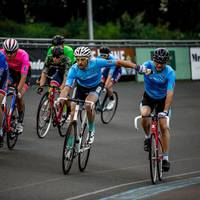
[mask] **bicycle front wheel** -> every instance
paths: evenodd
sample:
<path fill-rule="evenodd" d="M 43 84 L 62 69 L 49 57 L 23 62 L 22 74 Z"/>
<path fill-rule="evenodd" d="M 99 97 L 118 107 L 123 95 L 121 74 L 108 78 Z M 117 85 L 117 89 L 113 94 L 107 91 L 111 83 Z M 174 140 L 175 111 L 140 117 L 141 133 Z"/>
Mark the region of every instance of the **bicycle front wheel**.
<path fill-rule="evenodd" d="M 88 131 L 87 128 L 87 123 L 85 123 L 82 131 L 82 137 L 80 147 L 80 151 L 78 155 L 78 161 L 79 169 L 82 173 L 84 171 L 87 165 L 90 153 L 91 144 L 90 146 L 89 141 L 90 136 Z"/>
<path fill-rule="evenodd" d="M 149 154 L 150 170 L 151 180 L 153 184 L 155 184 L 157 180 L 157 174 L 158 158 L 158 153 L 156 145 L 156 140 L 154 134 L 151 134 L 150 145 Z"/>
<path fill-rule="evenodd" d="M 107 94 L 103 102 L 103 106 L 101 107 L 103 107 L 101 113 L 101 120 L 104 124 L 108 124 L 113 118 L 116 112 L 118 104 L 118 96 L 117 92 L 114 91 L 113 94 L 114 99 L 114 103 L 111 109 L 110 107 L 108 110 L 107 106 L 110 100 L 109 99 L 107 96 Z"/>
<path fill-rule="evenodd" d="M 69 115 L 68 113 L 70 113 L 66 110 L 68 109 L 66 105 L 65 104 L 62 110 L 62 116 L 60 122 L 57 126 L 59 134 L 61 137 L 64 137 L 66 133 L 66 131 L 69 125 L 70 121 L 71 120 L 67 120 Z"/>
<path fill-rule="evenodd" d="M 39 138 L 44 138 L 47 134 L 50 128 L 51 122 L 52 120 L 51 115 L 51 109 L 50 102 L 48 97 L 49 93 L 47 92 L 46 92 L 41 99 L 38 107 L 37 114 L 36 124 L 37 134 Z"/>
<path fill-rule="evenodd" d="M 9 149 L 13 149 L 17 142 L 18 138 L 18 134 L 16 128 L 18 121 L 18 111 L 16 106 L 15 105 L 13 112 L 12 111 L 10 118 L 8 115 L 10 122 L 7 123 L 10 124 L 10 130 L 11 131 L 7 132 L 7 145 Z"/>
<path fill-rule="evenodd" d="M 63 149 L 62 160 L 62 166 L 63 172 L 65 175 L 69 173 L 70 170 L 73 163 L 73 159 L 75 155 L 75 148 L 77 133 L 76 134 L 77 127 L 76 122 L 72 122 L 70 123 L 65 136 Z"/>

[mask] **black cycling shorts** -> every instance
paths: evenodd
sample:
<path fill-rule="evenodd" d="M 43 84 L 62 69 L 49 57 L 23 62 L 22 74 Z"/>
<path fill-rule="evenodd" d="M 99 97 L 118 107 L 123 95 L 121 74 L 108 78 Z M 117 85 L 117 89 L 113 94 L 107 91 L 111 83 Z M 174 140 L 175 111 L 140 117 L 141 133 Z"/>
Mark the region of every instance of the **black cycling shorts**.
<path fill-rule="evenodd" d="M 101 91 L 102 87 L 101 85 L 102 85 L 101 83 L 94 87 L 88 88 L 82 86 L 77 83 L 76 90 L 75 98 L 82 100 L 86 100 L 84 99 L 90 94 L 88 93 L 93 93 L 97 95 L 97 97 L 98 97 Z"/>
<path fill-rule="evenodd" d="M 165 105 L 165 103 L 166 97 L 161 99 L 154 99 L 149 96 L 145 91 L 143 97 L 141 104 L 142 102 L 142 106 L 149 106 L 151 108 L 151 112 L 153 112 L 154 108 L 156 113 L 163 112 Z"/>

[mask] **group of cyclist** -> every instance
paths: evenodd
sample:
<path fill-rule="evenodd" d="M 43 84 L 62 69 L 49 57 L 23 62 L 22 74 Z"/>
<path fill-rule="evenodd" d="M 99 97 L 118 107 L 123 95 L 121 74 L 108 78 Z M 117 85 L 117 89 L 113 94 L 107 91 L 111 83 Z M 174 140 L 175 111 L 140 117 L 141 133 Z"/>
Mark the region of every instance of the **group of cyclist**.
<path fill-rule="evenodd" d="M 165 117 L 169 114 L 170 107 L 172 103 L 175 83 L 175 75 L 174 71 L 167 63 L 169 59 L 169 53 L 167 49 L 163 48 L 157 48 L 154 52 L 153 59 L 145 62 L 141 65 L 138 65 L 130 61 L 121 60 L 114 57 L 108 47 L 103 46 L 99 49 L 100 55 L 97 57 L 92 57 L 92 52 L 90 48 L 83 46 L 79 47 L 74 50 L 70 47 L 64 44 L 64 36 L 57 35 L 52 38 L 52 47 L 49 48 L 39 82 L 38 92 L 40 95 L 48 77 L 52 77 L 49 81 L 50 84 L 54 84 L 62 89 L 61 90 L 60 97 L 67 97 L 76 83 L 75 98 L 91 102 L 96 103 L 103 87 L 107 88 L 110 101 L 108 105 L 109 109 L 112 109 L 114 102 L 113 95 L 113 86 L 119 79 L 122 72 L 121 67 L 132 68 L 138 72 L 144 74 L 144 79 L 145 91 L 141 102 L 140 111 L 142 116 L 149 116 L 151 112 L 155 109 L 159 116 L 164 117 L 160 119 L 160 126 L 162 134 L 162 143 L 164 152 L 163 159 L 163 170 L 168 171 L 170 167 L 170 164 L 168 156 L 169 150 L 169 131 Z M 19 119 L 18 128 L 20 134 L 23 130 L 23 122 L 25 105 L 23 98 L 24 93 L 27 91 L 30 80 L 31 71 L 29 57 L 27 52 L 19 48 L 18 42 L 14 39 L 10 38 L 3 42 L 3 49 L 0 50 L 0 103 L 2 102 L 3 98 L 6 94 L 7 83 L 17 84 L 18 92 L 18 101 Z M 94 121 L 95 115 L 89 104 L 85 105 L 88 117 L 88 128 L 91 136 L 90 140 L 91 144 L 94 141 L 95 129 Z M 144 150 L 148 152 L 150 133 L 150 121 L 146 118 L 142 118 L 142 125 L 145 133 Z M 75 107 L 75 103 L 71 103 L 70 108 L 70 116 L 72 120 Z M 0 147 L 3 143 L 3 134 L 0 122 Z M 0 119 L 2 122 L 2 111 L 0 107 Z M 64 100 L 60 100 L 59 104 L 64 104 Z"/>

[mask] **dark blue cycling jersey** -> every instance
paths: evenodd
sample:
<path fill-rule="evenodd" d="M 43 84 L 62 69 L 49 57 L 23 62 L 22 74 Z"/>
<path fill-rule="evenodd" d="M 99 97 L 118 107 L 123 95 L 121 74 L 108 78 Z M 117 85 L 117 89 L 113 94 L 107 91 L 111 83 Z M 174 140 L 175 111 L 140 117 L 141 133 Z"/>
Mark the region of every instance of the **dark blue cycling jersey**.
<path fill-rule="evenodd" d="M 69 71 L 67 76 L 66 85 L 72 87 L 73 84 L 76 79 L 77 81 L 77 83 L 82 86 L 85 87 L 89 88 L 97 86 L 101 81 L 101 69 L 105 67 L 111 67 L 116 65 L 116 60 L 107 60 L 100 58 L 93 58 L 91 59 L 90 59 L 86 69 L 80 69 L 76 63 L 73 65 L 72 66 Z"/>
<path fill-rule="evenodd" d="M 119 67 L 113 66 L 112 68 L 111 66 L 109 70 L 108 68 L 106 69 L 105 67 L 104 72 L 104 76 L 106 73 L 107 77 L 109 74 L 112 78 L 114 74 L 116 77 L 116 74 L 121 74 L 122 72 L 122 71 L 121 67 Z M 113 56 L 115 55 L 109 54 L 108 58 L 106 59 L 109 60 L 115 60 L 117 59 Z M 99 58 L 101 58 L 101 56 L 96 57 Z"/>
<path fill-rule="evenodd" d="M 0 88 L 1 92 L 3 90 L 5 90 L 6 84 L 8 77 L 8 65 L 6 61 L 5 55 L 1 52 L 0 53 Z"/>
<path fill-rule="evenodd" d="M 168 89 L 169 90 L 173 90 L 175 85 L 175 79 L 176 79 L 174 70 L 170 67 L 172 66 L 166 65 L 165 67 L 161 72 L 157 72 L 155 65 L 153 61 L 150 60 L 143 63 L 143 65 L 147 68 L 152 70 L 152 73 L 149 75 L 144 75 L 144 84 L 146 93 L 152 98 L 155 99 L 161 99 L 166 97 Z"/>

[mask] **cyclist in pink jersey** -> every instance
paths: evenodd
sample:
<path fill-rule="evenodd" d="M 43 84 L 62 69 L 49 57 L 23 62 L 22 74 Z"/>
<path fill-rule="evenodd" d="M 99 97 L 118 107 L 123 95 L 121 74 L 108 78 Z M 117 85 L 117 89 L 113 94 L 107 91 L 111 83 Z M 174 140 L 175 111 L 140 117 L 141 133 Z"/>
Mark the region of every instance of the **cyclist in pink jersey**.
<path fill-rule="evenodd" d="M 29 57 L 28 53 L 24 50 L 19 48 L 18 41 L 12 38 L 9 38 L 4 41 L 3 45 L 3 49 L 1 49 L 1 50 L 6 57 L 6 60 L 8 64 L 9 69 L 9 73 L 8 84 L 16 85 L 18 90 L 18 97 L 17 101 L 19 114 L 19 119 L 17 127 L 18 132 L 21 133 L 23 132 L 23 121 L 24 117 L 25 105 L 24 99 L 23 97 L 28 88 L 29 84 L 30 84 L 31 72 Z"/>

